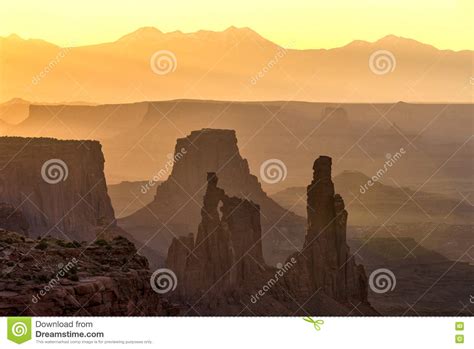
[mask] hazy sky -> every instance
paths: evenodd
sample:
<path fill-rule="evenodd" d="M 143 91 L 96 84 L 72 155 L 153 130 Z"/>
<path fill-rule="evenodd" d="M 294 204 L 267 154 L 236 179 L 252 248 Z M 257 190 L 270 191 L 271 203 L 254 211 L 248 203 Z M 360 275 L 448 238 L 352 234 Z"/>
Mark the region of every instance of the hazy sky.
<path fill-rule="evenodd" d="M 297 48 L 329 48 L 343 45 L 355 39 L 374 41 L 388 34 L 412 38 L 442 48 L 459 49 L 474 49 L 474 0 L 261 0 L 165 0 L 68 0 L 2 0 L 0 6 L 0 37 L 15 33 L 25 38 L 40 38 L 61 45 L 79 45 L 111 41 L 142 26 L 153 26 L 163 31 L 180 30 L 187 33 L 201 29 L 222 30 L 232 25 L 239 27 L 250 27 L 265 37 L 281 45 Z"/>

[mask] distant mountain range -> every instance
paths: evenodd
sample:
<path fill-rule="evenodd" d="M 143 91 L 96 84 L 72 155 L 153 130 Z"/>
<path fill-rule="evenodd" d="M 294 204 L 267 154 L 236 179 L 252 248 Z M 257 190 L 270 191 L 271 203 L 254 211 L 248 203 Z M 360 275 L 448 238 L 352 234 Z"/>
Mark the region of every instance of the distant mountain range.
<path fill-rule="evenodd" d="M 389 35 L 375 42 L 354 41 L 345 46 L 332 49 L 312 49 L 304 50 L 286 49 L 264 38 L 249 28 L 229 28 L 221 32 L 201 31 L 190 33 L 174 32 L 164 33 L 154 27 L 139 29 L 113 42 L 81 47 L 60 47 L 45 41 L 33 39 L 25 40 L 16 35 L 0 38 L 0 74 L 2 81 L 0 101 L 21 98 L 41 103 L 69 103 L 77 100 L 92 103 L 120 103 L 151 100 L 163 100 L 180 98 L 230 100 L 295 100 L 337 102 L 396 102 L 401 100 L 423 102 L 472 102 L 472 89 L 469 78 L 473 75 L 473 51 L 438 50 L 434 47 L 410 39 Z M 386 61 L 373 59 L 375 52 L 385 53 Z M 169 59 L 160 60 L 163 54 Z"/>
<path fill-rule="evenodd" d="M 8 127 L 9 125 L 13 125 L 17 124 L 26 119 L 29 115 L 29 110 L 30 102 L 19 98 L 14 98 L 7 102 L 0 104 L 0 126 Z"/>

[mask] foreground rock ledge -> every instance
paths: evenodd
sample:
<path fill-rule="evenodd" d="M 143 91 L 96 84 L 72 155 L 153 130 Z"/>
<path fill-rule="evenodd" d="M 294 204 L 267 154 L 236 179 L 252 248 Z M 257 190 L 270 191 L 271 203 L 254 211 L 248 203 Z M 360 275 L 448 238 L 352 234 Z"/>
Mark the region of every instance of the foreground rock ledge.
<path fill-rule="evenodd" d="M 28 315 L 33 316 L 104 316 L 109 315 L 125 316 L 170 315 L 174 313 L 168 303 L 152 290 L 149 282 L 150 276 L 147 259 L 137 254 L 134 245 L 124 238 L 118 237 L 110 241 L 98 240 L 93 243 L 68 242 L 52 238 L 37 240 L 30 239 L 22 235 L 1 229 L 0 234 L 0 316 Z"/>

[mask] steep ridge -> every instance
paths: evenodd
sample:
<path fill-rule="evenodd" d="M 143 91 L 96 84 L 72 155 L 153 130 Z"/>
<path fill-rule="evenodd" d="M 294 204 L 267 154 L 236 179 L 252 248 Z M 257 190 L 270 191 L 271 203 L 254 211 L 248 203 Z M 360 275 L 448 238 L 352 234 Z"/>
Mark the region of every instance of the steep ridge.
<path fill-rule="evenodd" d="M 48 235 L 65 239 L 82 241 L 95 239 L 97 234 L 114 230 L 120 231 L 115 222 L 114 212 L 109 199 L 104 174 L 104 159 L 99 141 L 63 141 L 45 138 L 0 137 L 0 201 L 11 205 L 22 212 L 29 225 L 29 232 L 32 237 Z"/>
<path fill-rule="evenodd" d="M 169 178 L 157 187 L 154 201 L 130 216 L 119 220 L 119 225 L 131 233 L 138 240 L 157 251 L 162 256 L 166 256 L 167 251 L 173 237 L 187 235 L 196 231 L 200 221 L 201 204 L 206 188 L 206 176 L 208 172 L 215 172 L 220 180 L 221 186 L 228 195 L 248 199 L 259 205 L 262 216 L 263 253 L 265 261 L 271 265 L 284 261 L 289 254 L 302 244 L 304 233 L 304 219 L 282 208 L 266 195 L 256 177 L 251 174 L 246 160 L 242 158 L 239 152 L 235 131 L 231 130 L 204 129 L 199 131 L 193 131 L 188 137 L 178 139 L 175 147 L 173 168 Z M 149 190 L 155 190 L 153 185 Z"/>

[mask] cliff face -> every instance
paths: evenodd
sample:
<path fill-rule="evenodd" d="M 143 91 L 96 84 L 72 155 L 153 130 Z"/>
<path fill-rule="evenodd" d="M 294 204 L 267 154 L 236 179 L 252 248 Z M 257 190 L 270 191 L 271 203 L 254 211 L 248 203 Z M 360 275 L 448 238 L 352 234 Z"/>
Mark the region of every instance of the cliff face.
<path fill-rule="evenodd" d="M 294 249 L 294 246 L 300 247 L 304 237 L 304 219 L 282 208 L 266 195 L 256 177 L 250 173 L 248 163 L 239 153 L 235 131 L 231 130 L 205 129 L 193 132 L 187 137 L 178 139 L 175 149 L 173 169 L 168 179 L 159 185 L 149 188 L 157 191 L 153 202 L 130 216 L 120 220 L 119 224 L 141 241 L 149 241 L 149 246 L 155 249 L 160 255 L 165 256 L 173 237 L 185 236 L 196 231 L 201 219 L 201 204 L 207 187 L 206 178 L 208 172 L 215 172 L 219 178 L 219 185 L 228 195 L 252 201 L 260 206 L 264 259 L 271 265 L 283 262 Z"/>
<path fill-rule="evenodd" d="M 169 304 L 153 291 L 150 285 L 150 273 L 147 260 L 137 254 L 134 245 L 124 238 L 118 237 L 108 242 L 101 240 L 89 245 L 68 242 L 52 238 L 37 240 L 30 239 L 16 233 L 0 230 L 0 316 L 26 315 L 43 316 L 103 316 L 118 315 L 122 316 L 165 315 L 172 314 L 173 310 Z"/>
<path fill-rule="evenodd" d="M 21 211 L 28 222 L 30 235 L 34 237 L 47 234 L 65 239 L 78 240 L 91 240 L 106 227 L 113 228 L 115 224 L 114 212 L 108 196 L 103 170 L 104 162 L 100 143 L 95 141 L 62 141 L 53 139 L 35 138 L 0 137 L 0 202 L 8 203 Z"/>
<path fill-rule="evenodd" d="M 20 210 L 16 209 L 11 205 L 3 203 L 0 203 L 0 229 L 10 230 L 17 232 L 26 236 L 28 235 L 29 226 L 28 222 L 25 218 Z"/>

